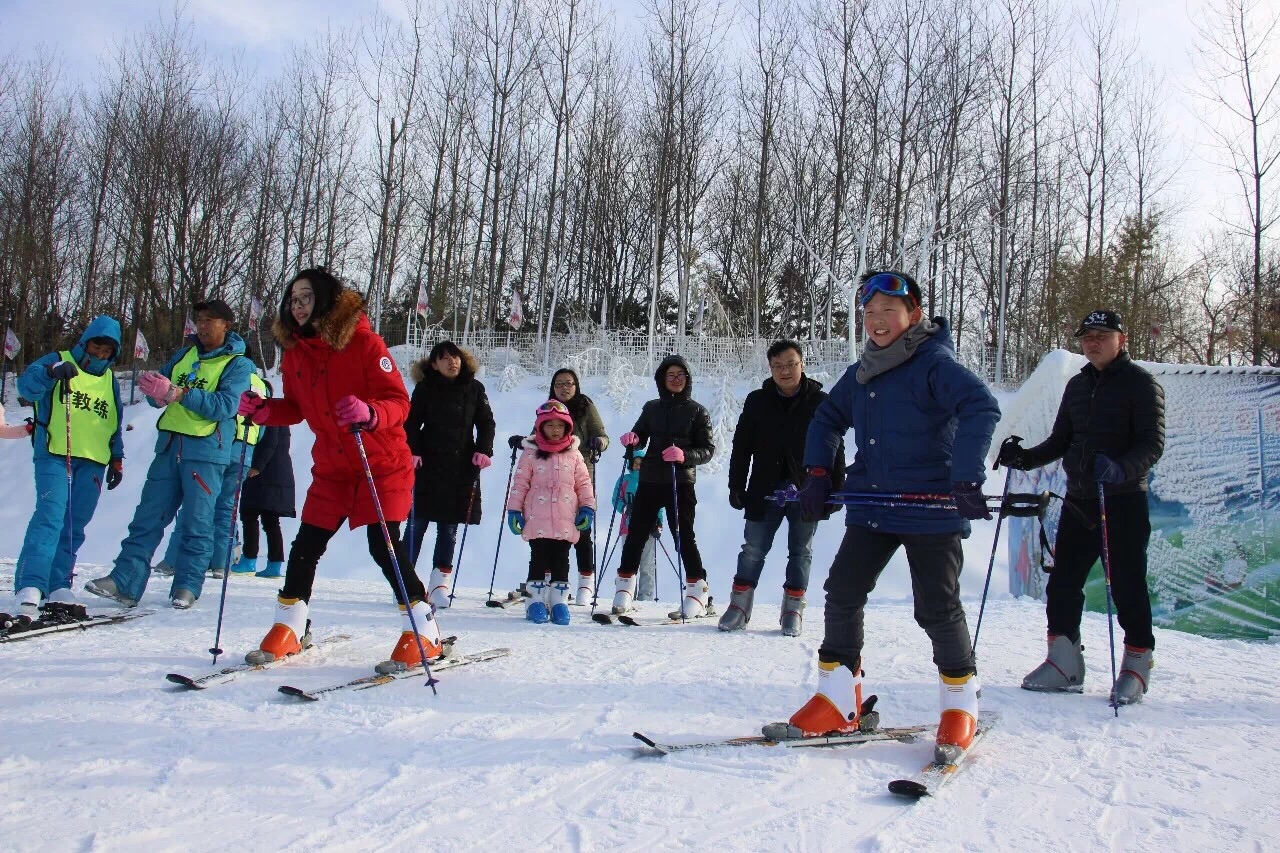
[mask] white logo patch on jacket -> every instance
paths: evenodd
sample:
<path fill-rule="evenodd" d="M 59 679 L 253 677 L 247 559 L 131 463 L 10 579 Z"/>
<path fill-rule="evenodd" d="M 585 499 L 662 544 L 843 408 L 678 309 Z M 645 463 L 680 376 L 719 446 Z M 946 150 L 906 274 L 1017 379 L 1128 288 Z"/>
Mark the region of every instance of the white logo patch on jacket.
<path fill-rule="evenodd" d="M 383 356 L 379 362 L 379 366 L 384 373 L 392 373 L 394 365 L 392 361 L 388 356 Z"/>

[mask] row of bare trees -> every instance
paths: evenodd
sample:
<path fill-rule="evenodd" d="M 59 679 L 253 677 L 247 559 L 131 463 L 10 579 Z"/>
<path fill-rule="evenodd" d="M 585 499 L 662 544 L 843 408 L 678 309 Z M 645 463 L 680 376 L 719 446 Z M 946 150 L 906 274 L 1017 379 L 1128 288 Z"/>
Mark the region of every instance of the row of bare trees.
<path fill-rule="evenodd" d="M 514 292 L 540 334 L 586 321 L 653 332 L 858 338 L 851 283 L 866 268 L 900 266 L 918 274 L 932 314 L 948 317 L 958 337 L 995 348 L 997 369 L 1067 343 L 1079 315 L 1098 305 L 1116 306 L 1129 317 L 1132 352 L 1153 359 L 1274 363 L 1280 358 L 1280 259 L 1274 239 L 1280 34 L 1256 0 L 1218 0 L 1200 35 L 1198 98 L 1216 144 L 1192 155 L 1219 161 L 1240 183 L 1215 229 L 1177 228 L 1186 199 L 1166 83 L 1151 70 L 1116 0 L 1095 0 L 1081 12 L 1065 0 L 651 0 L 637 23 L 623 27 L 592 0 L 407 0 L 402 11 L 368 17 L 355 31 L 328 30 L 296 43 L 278 75 L 262 80 L 206 52 L 181 14 L 116 47 L 90 85 L 71 85 L 44 52 L 0 61 L 0 309 L 32 356 L 61 344 L 94 313 L 111 312 L 162 349 L 177 344 L 191 303 L 216 293 L 247 312 L 256 298 L 271 312 L 287 279 L 301 267 L 323 263 L 363 290 L 379 328 L 403 329 L 424 296 L 428 321 L 458 335 L 504 327 Z"/>

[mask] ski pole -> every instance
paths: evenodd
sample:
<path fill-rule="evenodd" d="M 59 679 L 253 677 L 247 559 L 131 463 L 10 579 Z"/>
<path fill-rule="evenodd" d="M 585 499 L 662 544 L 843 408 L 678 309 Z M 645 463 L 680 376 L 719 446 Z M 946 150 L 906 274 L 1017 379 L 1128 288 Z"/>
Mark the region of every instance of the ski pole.
<path fill-rule="evenodd" d="M 453 583 L 450 590 L 449 599 L 451 605 L 453 601 L 462 562 L 472 509 L 480 478 L 480 471 L 478 470 L 471 487 L 463 524 L 463 533 L 453 572 Z"/>
<path fill-rule="evenodd" d="M 1111 697 L 1114 714 L 1118 719 L 1118 712 L 1119 704 L 1115 694 L 1116 672 L 1111 571 L 1111 562 L 1109 556 L 1108 527 L 1105 498 L 1105 485 L 1098 481 L 1097 486 L 1099 504 L 1102 559 L 1103 563 L 1107 606 L 1112 684 Z"/>
<path fill-rule="evenodd" d="M 415 493 L 411 495 L 411 499 L 408 522 L 408 534 L 407 551 L 409 564 L 414 567 L 416 572 L 416 557 L 415 553 L 416 525 L 415 515 L 416 501 L 416 488 Z M 416 471 L 415 473 L 415 483 L 416 481 Z"/>
<path fill-rule="evenodd" d="M 989 563 L 980 604 L 979 614 L 975 627 L 971 650 L 975 657 L 979 635 L 991 580 L 999 541 L 1002 523 L 1005 517 L 1003 504 L 997 516 L 997 521 Z M 1003 491 L 1003 495 L 1007 497 L 1010 486 L 1011 471 L 1007 470 Z"/>
<path fill-rule="evenodd" d="M 66 451 L 65 456 L 67 483 L 67 501 L 66 520 L 68 544 L 69 571 L 68 588 L 74 580 L 74 562 L 73 553 L 74 548 L 73 529 L 74 525 L 73 506 L 73 470 L 71 450 L 72 444 L 72 429 L 71 422 L 72 418 L 70 384 L 70 379 L 64 379 L 62 385 L 65 418 L 66 442 Z"/>
<path fill-rule="evenodd" d="M 490 586 L 486 606 L 499 608 L 503 607 L 503 603 L 493 601 L 493 591 L 496 580 L 496 574 L 503 535 L 502 527 L 506 513 L 505 507 L 510 494 L 518 447 L 511 447 L 511 462 L 504 499 L 502 505 L 503 511 L 499 513 L 499 529 Z"/>
<path fill-rule="evenodd" d="M 222 581 L 214 646 L 209 650 L 213 657 L 213 664 L 216 665 L 218 658 L 223 652 L 220 646 L 220 637 L 223 621 L 229 578 L 231 574 L 230 568 L 233 549 L 236 536 L 236 524 L 243 481 L 243 474 L 249 446 L 248 441 L 248 426 L 246 432 L 241 451 L 231 514 L 231 530 L 228 541 L 224 571 Z"/>
<path fill-rule="evenodd" d="M 607 566 L 610 558 L 610 544 L 613 538 L 613 529 L 618 510 L 616 501 L 611 501 L 613 508 L 604 550 L 606 557 L 605 565 Z M 597 569 L 592 598 L 592 614 L 593 616 L 598 603 L 598 592 L 603 572 Z M 624 450 L 622 471 L 619 477 L 624 477 L 631 462 L 631 448 L 626 446 Z"/>
<path fill-rule="evenodd" d="M 351 431 L 359 453 L 372 499 L 395 575 L 400 594 L 413 631 L 426 677 L 426 685 L 432 689 L 434 694 L 438 694 L 436 687 L 438 680 L 433 676 L 416 622 L 392 539 L 381 504 L 359 426 L 353 424 Z"/>
<path fill-rule="evenodd" d="M 673 494 L 673 534 L 676 550 L 676 557 L 678 565 L 677 573 L 681 588 L 681 602 L 680 606 L 681 622 L 685 621 L 685 593 L 687 589 L 682 564 L 682 550 L 681 546 L 677 472 L 677 464 L 672 461 L 671 466 Z"/>

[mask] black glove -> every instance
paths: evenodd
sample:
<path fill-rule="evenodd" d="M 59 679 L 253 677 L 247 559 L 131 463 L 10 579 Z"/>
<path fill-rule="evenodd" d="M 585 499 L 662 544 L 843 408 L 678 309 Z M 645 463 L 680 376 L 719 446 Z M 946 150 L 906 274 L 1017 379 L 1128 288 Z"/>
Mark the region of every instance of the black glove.
<path fill-rule="evenodd" d="M 47 374 L 52 378 L 56 380 L 69 380 L 75 377 L 80 372 L 76 365 L 72 362 L 63 360 L 46 367 Z"/>
<path fill-rule="evenodd" d="M 509 448 L 513 450 L 519 450 L 523 445 L 523 441 L 525 437 L 521 435 L 513 435 L 508 438 L 507 443 Z"/>
<path fill-rule="evenodd" d="M 996 465 L 1016 470 L 1028 470 L 1031 466 L 1027 462 L 1024 449 L 1020 446 L 1021 438 L 1017 436 L 1011 436 L 1002 443 L 996 461 Z"/>
<path fill-rule="evenodd" d="M 797 500 L 803 514 L 811 518 L 819 518 L 824 515 L 827 499 L 830 495 L 832 487 L 831 481 L 826 470 L 821 468 L 811 468 L 805 481 L 797 496 Z"/>
<path fill-rule="evenodd" d="M 992 517 L 979 483 L 957 481 L 952 483 L 952 490 L 957 510 L 965 518 L 969 520 L 985 519 L 989 521 Z"/>
<path fill-rule="evenodd" d="M 109 491 L 114 489 L 121 483 L 123 476 L 123 460 L 118 458 L 112 460 L 107 469 L 106 474 L 106 484 Z"/>
<path fill-rule="evenodd" d="M 731 489 L 729 493 L 729 504 L 734 510 L 741 511 L 745 508 L 744 497 L 742 491 L 735 489 Z"/>
<path fill-rule="evenodd" d="M 1117 463 L 1100 452 L 1095 454 L 1094 461 L 1095 482 L 1106 484 L 1118 484 L 1124 482 L 1125 478 L 1124 469 Z"/>
<path fill-rule="evenodd" d="M 601 453 L 605 450 L 606 439 L 601 436 L 595 436 L 588 443 L 589 449 L 597 454 Z"/>

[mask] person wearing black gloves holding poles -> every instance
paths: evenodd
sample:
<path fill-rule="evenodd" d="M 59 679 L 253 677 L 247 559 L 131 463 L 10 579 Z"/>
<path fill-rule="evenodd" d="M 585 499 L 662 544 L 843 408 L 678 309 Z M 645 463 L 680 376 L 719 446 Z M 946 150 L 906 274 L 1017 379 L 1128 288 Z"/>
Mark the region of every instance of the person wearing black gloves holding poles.
<path fill-rule="evenodd" d="M 999 463 L 1013 469 L 1031 470 L 1061 459 L 1067 480 L 1068 499 L 1080 512 L 1063 511 L 1057 532 L 1054 567 L 1047 586 L 1048 658 L 1023 679 L 1024 689 L 1046 692 L 1082 692 L 1085 668 L 1080 635 L 1085 583 L 1104 546 L 1098 486 L 1104 487 L 1109 537 L 1111 588 L 1124 637 L 1125 652 L 1112 697 L 1114 704 L 1138 703 L 1148 690 L 1153 663 L 1154 638 L 1147 575 L 1147 548 L 1150 532 L 1146 479 L 1164 450 L 1164 391 L 1151 374 L 1133 362 L 1124 348 L 1126 339 L 1122 318 L 1114 311 L 1098 310 L 1085 317 L 1076 332 L 1088 363 L 1068 382 L 1050 435 L 1044 442 L 1026 449 L 1010 444 L 1002 448 Z"/>
<path fill-rule="evenodd" d="M 800 636 L 812 555 L 812 541 L 819 520 L 830 516 L 806 516 L 797 504 L 781 505 L 770 499 L 775 490 L 801 486 L 804 479 L 803 461 L 806 435 L 816 409 L 827 398 L 821 383 L 804 375 L 803 351 L 795 341 L 779 340 L 766 351 L 771 377 L 748 395 L 734 432 L 729 470 L 729 504 L 745 514 L 744 543 L 738 557 L 730 603 L 717 625 L 723 632 L 742 629 L 750 622 L 755 590 L 775 536 L 785 518 L 788 528 L 788 556 L 780 621 L 783 635 Z M 833 486 L 837 491 L 843 482 L 843 464 L 833 469 Z M 843 444 L 834 456 L 843 463 Z"/>
<path fill-rule="evenodd" d="M 906 273 L 867 273 L 858 292 L 869 340 L 860 360 L 845 372 L 815 414 L 807 436 L 804 461 L 809 472 L 798 501 L 811 517 L 822 513 L 833 488 L 830 475 L 841 438 L 853 428 L 857 453 L 846 471 L 846 488 L 865 493 L 952 493 L 956 509 L 888 506 L 869 500 L 846 505 L 846 532 L 826 580 L 825 636 L 818 653 L 818 691 L 790 720 L 790 728 L 806 736 L 857 731 L 863 709 L 861 696 L 864 607 L 880 573 L 900 546 L 905 548 L 910 569 L 917 621 L 931 639 L 939 678 L 941 712 L 935 758 L 952 762 L 969 747 L 977 730 L 978 690 L 975 661 L 960 595 L 959 579 L 963 564 L 962 539 L 968 535 L 970 521 L 991 516 L 980 488 L 985 478 L 985 459 L 1000 411 L 995 399 L 979 378 L 958 363 L 945 319 L 923 317 L 919 285 Z"/>

